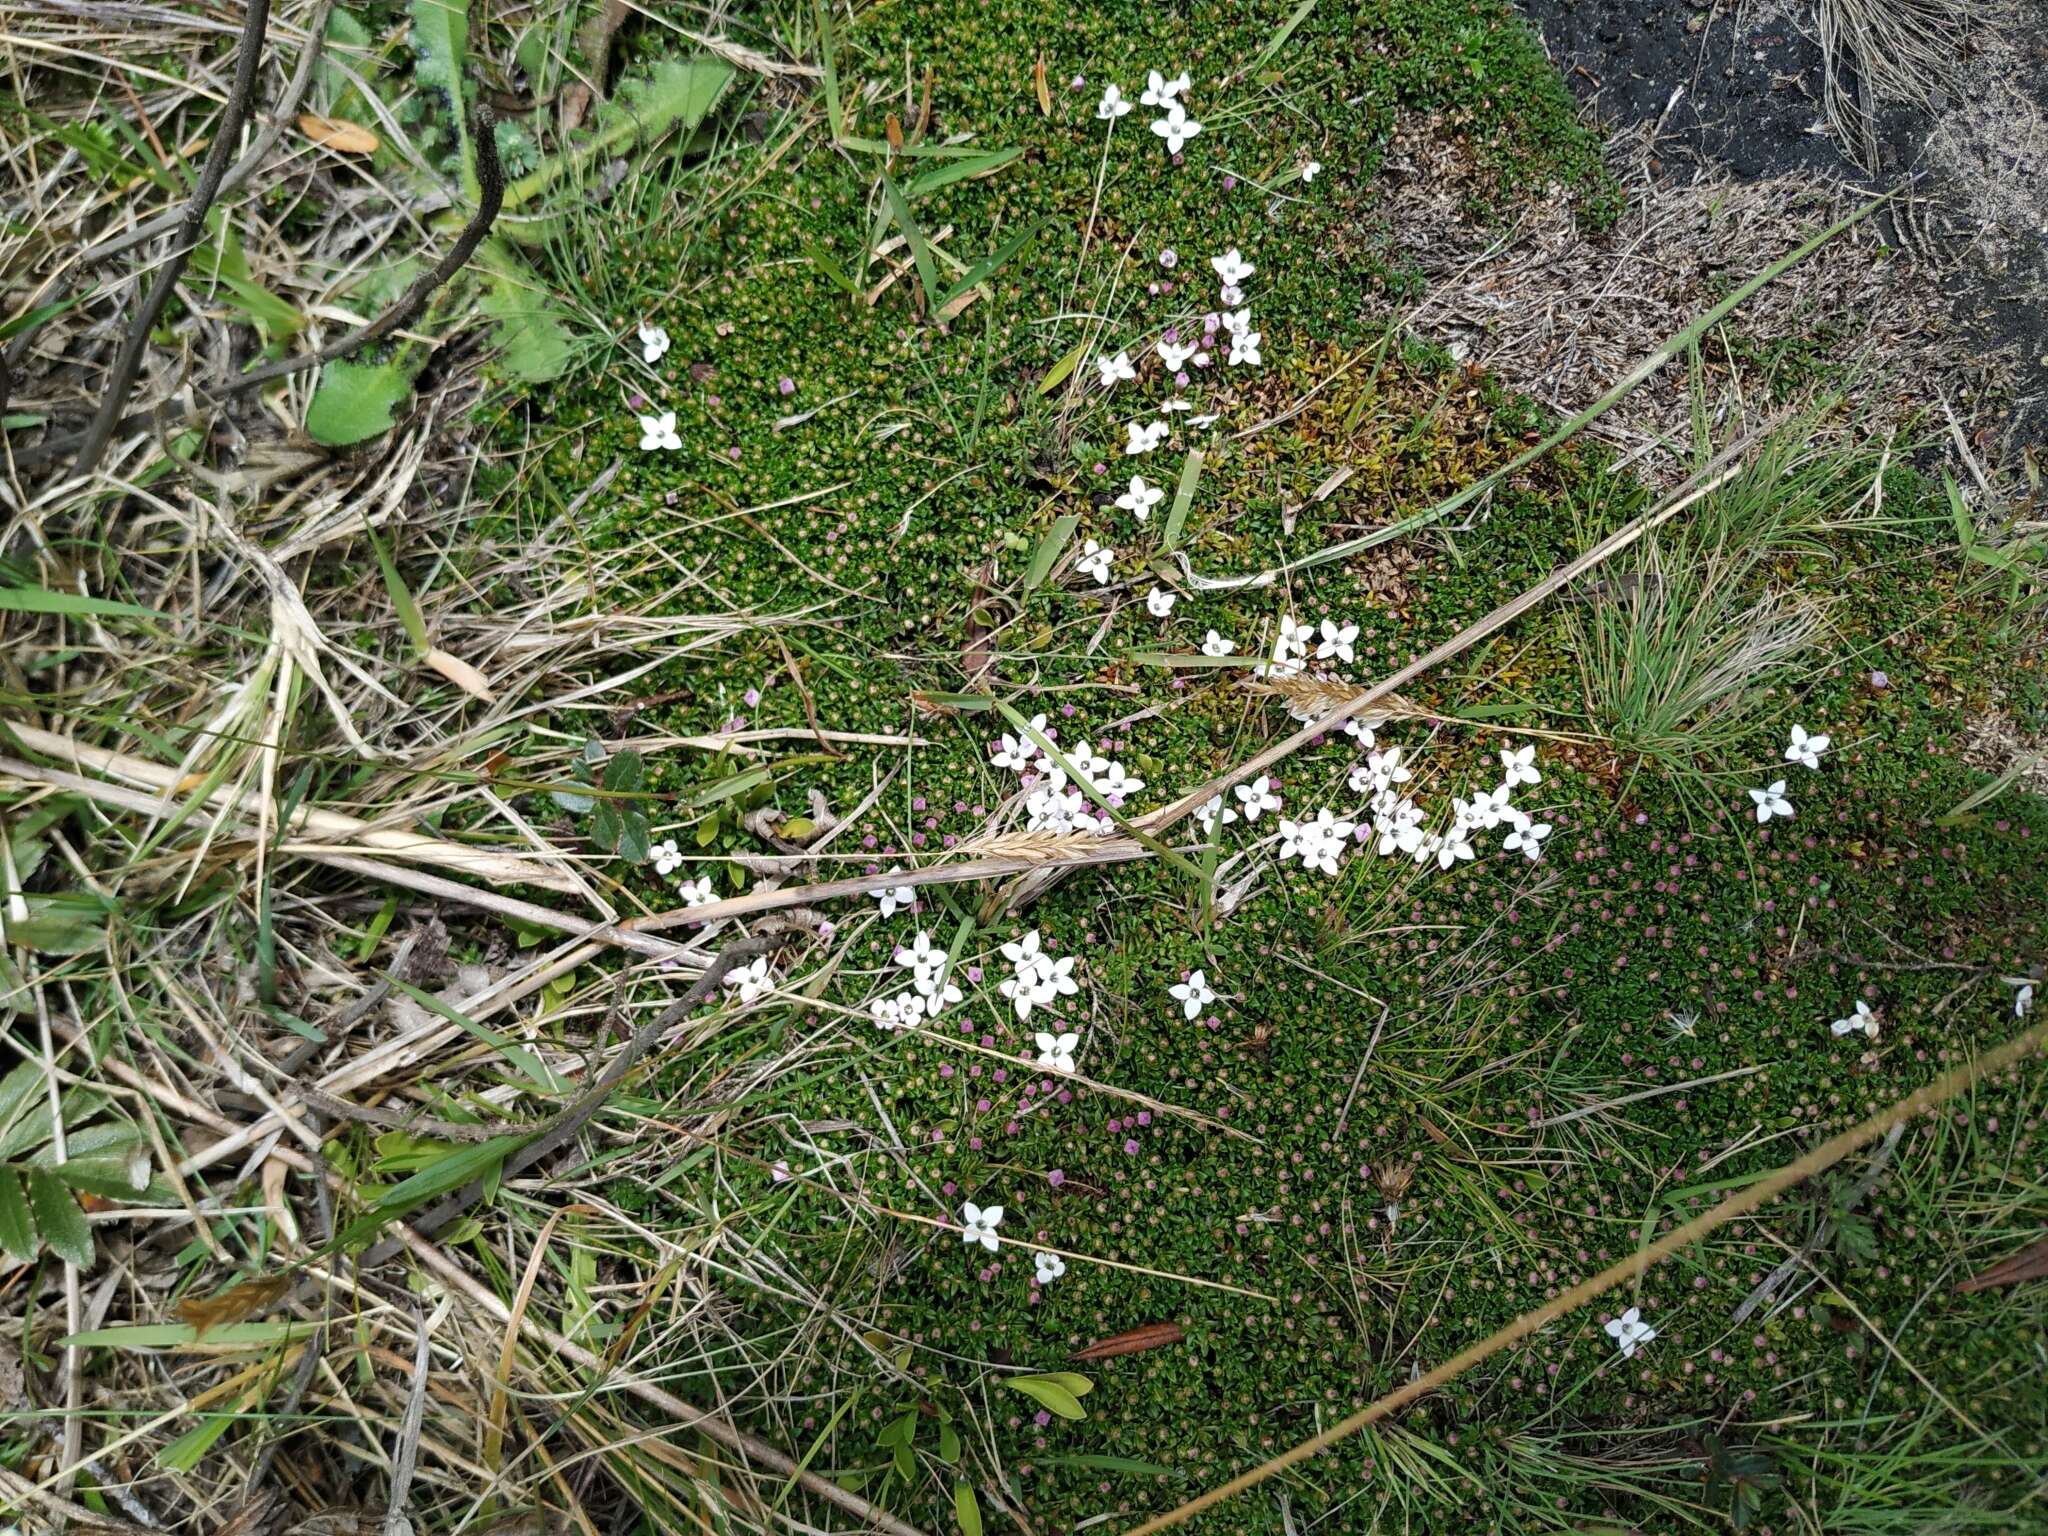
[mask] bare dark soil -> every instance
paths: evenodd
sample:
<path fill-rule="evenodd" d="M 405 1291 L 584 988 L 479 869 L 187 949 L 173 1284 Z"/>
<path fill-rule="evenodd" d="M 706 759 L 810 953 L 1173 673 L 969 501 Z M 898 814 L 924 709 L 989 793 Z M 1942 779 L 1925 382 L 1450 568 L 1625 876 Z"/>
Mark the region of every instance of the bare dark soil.
<path fill-rule="evenodd" d="M 1603 121 L 1617 127 L 1655 123 L 1663 174 L 1686 175 L 1701 161 L 1746 179 L 1798 174 L 1876 191 L 1912 190 L 1882 214 L 1889 236 L 1938 274 L 1956 315 L 1985 346 L 2011 348 L 2015 386 L 2008 419 L 1992 431 L 2004 453 L 2048 446 L 2048 162 L 2042 153 L 2042 126 L 2048 123 L 2048 9 L 2029 7 L 2005 17 L 1999 34 L 1957 61 L 1956 86 L 1936 98 L 1933 109 L 1888 108 L 1876 119 L 1876 166 L 1862 168 L 1824 128 L 1821 50 L 1811 0 L 1775 5 L 1697 5 L 1687 0 L 1518 0 L 1570 85 Z"/>

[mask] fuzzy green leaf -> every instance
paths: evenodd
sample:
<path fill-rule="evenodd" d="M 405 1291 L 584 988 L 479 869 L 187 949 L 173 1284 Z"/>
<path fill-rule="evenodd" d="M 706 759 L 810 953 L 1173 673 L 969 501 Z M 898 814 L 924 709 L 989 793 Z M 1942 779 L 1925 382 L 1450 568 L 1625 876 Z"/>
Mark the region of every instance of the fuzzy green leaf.
<path fill-rule="evenodd" d="M 70 1191 L 49 1171 L 32 1167 L 27 1174 L 29 1201 L 36 1225 L 44 1241 L 60 1258 L 82 1270 L 91 1268 L 94 1251 L 92 1236 L 84 1215 Z"/>
<path fill-rule="evenodd" d="M 11 1258 L 24 1263 L 34 1258 L 36 1248 L 34 1223 L 20 1180 L 12 1170 L 0 1166 L 0 1251 Z"/>
<path fill-rule="evenodd" d="M 342 360 L 324 365 L 304 425 L 309 436 L 325 446 L 349 446 L 380 435 L 392 428 L 395 410 L 411 393 L 413 372 L 396 363 L 366 364 Z"/>

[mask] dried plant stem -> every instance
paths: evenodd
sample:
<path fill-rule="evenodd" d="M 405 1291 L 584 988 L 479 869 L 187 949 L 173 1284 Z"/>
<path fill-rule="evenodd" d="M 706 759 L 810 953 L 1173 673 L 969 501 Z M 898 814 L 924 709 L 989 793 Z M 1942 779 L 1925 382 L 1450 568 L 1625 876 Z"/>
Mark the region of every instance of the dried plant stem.
<path fill-rule="evenodd" d="M 419 832 L 382 827 L 338 813 L 302 806 L 282 831 L 327 842 L 351 845 L 381 855 L 468 875 L 497 884 L 520 884 L 567 893 L 577 892 L 578 884 L 562 871 L 524 857 L 449 842 Z M 64 736 L 21 723 L 0 721 L 0 740 L 12 739 L 36 754 L 155 792 L 141 795 L 61 770 L 46 769 L 11 758 L 0 758 L 0 773 L 65 789 L 145 814 L 164 816 L 175 808 L 169 799 L 187 779 L 177 771 L 137 757 L 87 745 Z M 250 790 L 223 785 L 212 792 L 205 804 L 235 817 L 257 815 Z"/>
<path fill-rule="evenodd" d="M 446 252 L 379 316 L 363 326 L 314 353 L 279 360 L 240 376 L 210 391 L 217 399 L 239 394 L 285 376 L 346 357 L 389 336 L 413 320 L 422 311 L 429 298 L 461 268 L 487 236 L 501 208 L 506 187 L 495 141 L 495 118 L 489 108 L 478 105 L 473 114 L 472 136 L 480 193 L 479 206 Z"/>
<path fill-rule="evenodd" d="M 511 1178 L 574 1141 L 585 1125 L 657 1041 L 673 1029 L 715 992 L 727 973 L 743 961 L 776 948 L 790 937 L 786 933 L 742 939 L 724 947 L 685 994 L 636 1031 L 624 1049 L 617 1053 L 597 1081 L 531 1139 L 503 1161 L 501 1178 Z M 482 1198 L 485 1182 L 478 1178 L 408 1223 L 414 1230 L 431 1237 Z M 359 1271 L 382 1263 L 404 1246 L 402 1238 L 392 1237 L 373 1245 L 358 1261 Z"/>
<path fill-rule="evenodd" d="M 205 221 L 217 195 L 257 89 L 269 12 L 269 0 L 247 0 L 247 16 L 239 42 L 236 75 L 200 176 L 178 224 L 172 248 L 138 310 L 102 385 L 102 403 L 86 431 L 73 469 L 76 476 L 89 476 L 97 467 L 115 433 L 153 330 L 204 230 Z"/>
<path fill-rule="evenodd" d="M 328 19 L 336 0 L 320 0 L 305 29 L 306 41 L 286 90 L 269 116 L 271 120 L 225 174 L 216 192 L 216 198 L 235 189 L 262 165 L 296 114 L 325 46 Z M 78 256 L 79 267 L 89 268 L 154 238 L 179 224 L 179 211 L 169 210 L 105 238 Z"/>
<path fill-rule="evenodd" d="M 664 1433 L 699 1432 L 760 1467 L 797 1482 L 809 1492 L 862 1521 L 865 1529 L 901 1536 L 925 1536 L 922 1531 L 800 1465 L 785 1453 L 728 1423 L 619 1368 L 524 1313 L 515 1321 L 519 1333 L 531 1342 L 615 1385 L 670 1418 Z M 436 1278 L 502 1324 L 514 1324 L 513 1312 L 506 1303 L 409 1226 L 401 1226 L 398 1239 Z"/>
<path fill-rule="evenodd" d="M 1131 1529 L 1125 1536 L 1150 1536 L 1185 1523 L 1196 1515 L 1299 1464 L 1455 1379 L 1463 1372 L 1519 1342 L 1729 1222 L 1762 1208 L 1780 1195 L 1885 1134 L 1891 1126 L 1934 1110 L 1985 1078 L 2039 1049 L 2048 1037 L 2048 1019 L 2020 1035 L 1954 1069 L 1764 1177 L 1718 1205 L 1519 1318 L 1411 1382 L 1387 1394 L 1332 1427 L 1242 1475 Z"/>

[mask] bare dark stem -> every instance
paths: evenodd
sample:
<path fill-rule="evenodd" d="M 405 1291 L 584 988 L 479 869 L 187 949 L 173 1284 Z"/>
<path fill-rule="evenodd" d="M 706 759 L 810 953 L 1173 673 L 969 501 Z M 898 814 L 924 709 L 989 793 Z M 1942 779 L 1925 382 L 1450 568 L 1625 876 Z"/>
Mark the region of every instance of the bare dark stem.
<path fill-rule="evenodd" d="M 399 299 L 373 321 L 315 353 L 280 360 L 240 376 L 209 392 L 217 398 L 226 398 L 299 371 L 339 360 L 392 334 L 415 319 L 433 294 L 461 269 L 488 234 L 502 206 L 505 184 L 495 143 L 494 116 L 487 107 L 476 107 L 472 127 L 481 197 L 478 208 L 455 241 L 430 270 L 416 279 Z"/>
<path fill-rule="evenodd" d="M 474 116 L 477 171 L 481 197 L 478 208 L 444 255 L 381 315 L 319 351 L 278 361 L 215 386 L 202 387 L 200 392 L 209 401 L 223 400 L 284 377 L 346 357 L 393 334 L 415 319 L 435 292 L 460 270 L 488 235 L 502 206 L 505 184 L 493 129 L 495 120 L 488 108 L 478 107 Z M 92 441 L 106 415 L 111 395 L 90 430 L 76 437 L 39 444 L 16 455 L 16 468 L 29 469 Z M 94 463 L 116 433 L 165 427 L 171 421 L 172 404 L 168 402 L 121 418 L 107 426 L 97 448 L 91 454 Z M 90 472 L 87 457 L 81 452 L 78 473 Z"/>
<path fill-rule="evenodd" d="M 93 473 L 122 421 L 122 413 L 156 324 L 204 230 L 205 221 L 233 157 L 235 145 L 256 95 L 269 13 L 269 0 L 249 0 L 233 85 L 198 182 L 181 218 L 173 247 L 134 318 L 104 384 L 101 405 L 85 435 L 74 471 L 80 477 Z"/>

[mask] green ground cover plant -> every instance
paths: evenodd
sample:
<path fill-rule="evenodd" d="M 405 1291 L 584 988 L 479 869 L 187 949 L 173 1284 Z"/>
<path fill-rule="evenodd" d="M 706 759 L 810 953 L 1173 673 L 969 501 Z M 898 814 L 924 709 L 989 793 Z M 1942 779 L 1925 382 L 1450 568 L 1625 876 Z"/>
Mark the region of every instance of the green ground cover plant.
<path fill-rule="evenodd" d="M 0 1437 L 0 1468 L 95 1510 L 191 1525 L 275 1475 L 288 1499 L 407 1506 L 417 1531 L 528 1519 L 584 1529 L 1124 1530 L 1284 1451 L 2023 1028 L 2048 959 L 2048 816 L 2021 751 L 1987 762 L 1977 721 L 2040 739 L 2040 564 L 2025 518 L 1983 519 L 1939 464 L 1934 426 L 1879 427 L 1841 379 L 1791 401 L 1719 325 L 1668 360 L 1701 400 L 1695 444 L 1637 464 L 1584 435 L 1517 467 L 1561 423 L 1402 327 L 1418 283 L 1375 222 L 1380 157 L 1399 118 L 1463 143 L 1493 227 L 1556 186 L 1597 231 L 1614 205 L 1596 143 L 1522 22 L 1489 3 L 897 4 L 662 17 L 603 36 L 519 13 L 393 44 L 398 13 L 341 8 L 361 89 L 331 81 L 322 109 L 423 145 L 412 173 L 464 186 L 471 106 L 494 69 L 549 89 L 722 69 L 730 83 L 635 127 L 628 88 L 561 147 L 524 128 L 498 142 L 530 215 L 494 234 L 479 285 L 428 312 L 452 332 L 481 306 L 498 360 L 459 399 L 461 456 L 371 518 L 251 504 L 237 528 L 300 591 L 314 645 L 259 579 L 196 622 L 182 545 L 131 551 L 117 522 L 142 468 L 124 460 L 55 536 L 0 548 L 24 645 L 4 684 L 11 1069 L 0 1089 L 0 1224 L 21 1361 L 75 1395 Z M 2040 1282 L 1968 1284 L 2041 1237 L 2043 1073 L 2032 1057 L 1196 1524 L 1212 1531 L 2040 1530 L 2048 1427 Z M 1600 568 L 1255 776 L 1237 767 L 1485 618 L 1711 471 L 1710 488 Z M 403 462 L 438 366 L 413 336 L 353 365 L 401 370 L 394 431 L 350 463 Z M 519 1161 L 640 1024 L 662 1037 L 560 1154 Z M 364 859 L 363 824 L 431 842 L 410 885 Z M 184 1224 L 118 1252 L 107 1202 L 126 1194 Z M 661 1012 L 742 933 L 761 941 L 680 1017 Z M 45 1152 L 53 1122 L 96 1137 L 82 1159 Z M 66 735 L 157 765 L 65 758 Z M 1215 783 L 1215 798 L 1172 825 L 1148 816 Z M 460 1216 L 398 1229 L 454 1193 Z"/>

